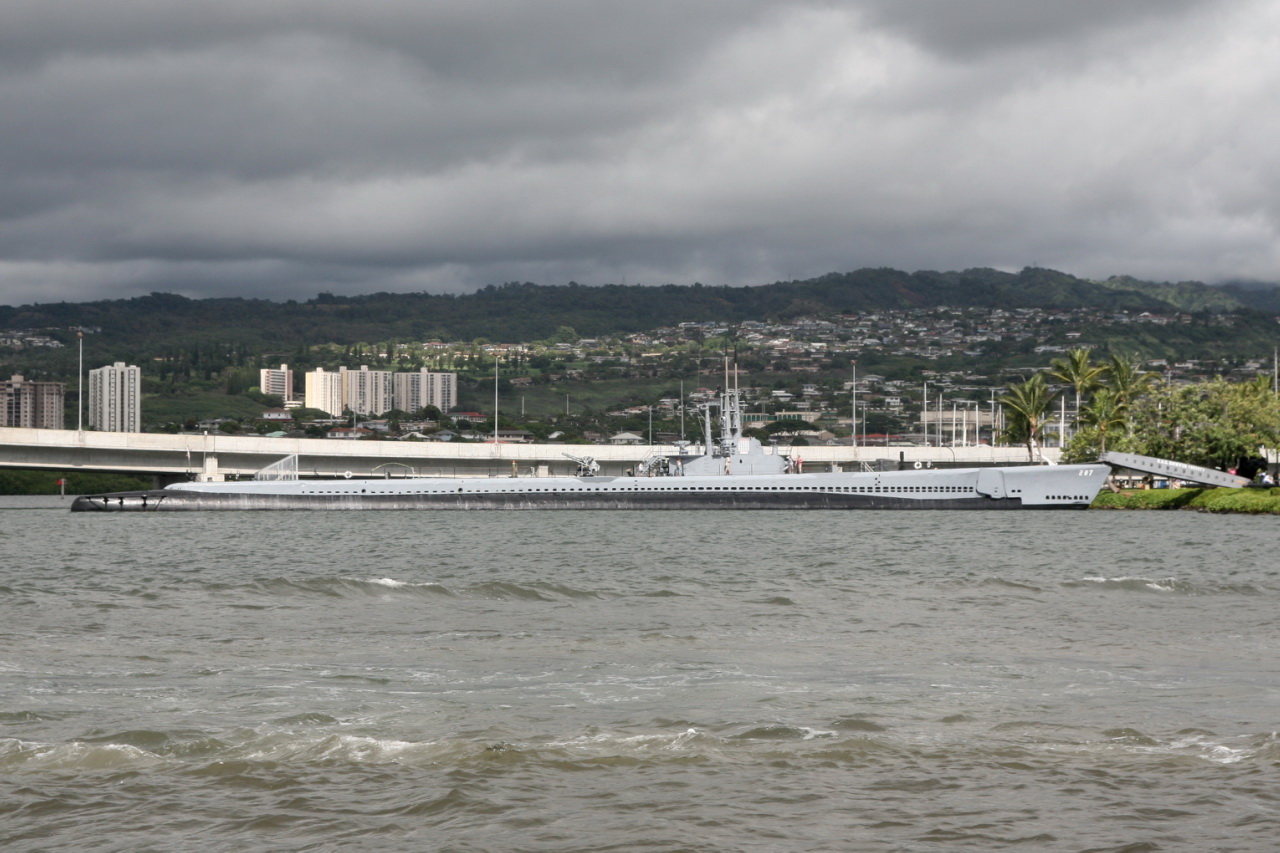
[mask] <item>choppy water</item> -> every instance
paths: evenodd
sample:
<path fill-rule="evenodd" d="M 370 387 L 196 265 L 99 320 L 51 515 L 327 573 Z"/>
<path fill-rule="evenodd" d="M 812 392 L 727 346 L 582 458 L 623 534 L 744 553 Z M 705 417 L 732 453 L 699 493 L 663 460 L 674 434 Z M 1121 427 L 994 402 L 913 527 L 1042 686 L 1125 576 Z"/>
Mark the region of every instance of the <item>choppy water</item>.
<path fill-rule="evenodd" d="M 1280 582 L 1276 520 L 1177 513 L 236 513 L 117 516 L 75 515 L 55 509 L 0 509 L 0 842 L 3 850 L 902 851 L 1273 851 L 1280 845 Z"/>

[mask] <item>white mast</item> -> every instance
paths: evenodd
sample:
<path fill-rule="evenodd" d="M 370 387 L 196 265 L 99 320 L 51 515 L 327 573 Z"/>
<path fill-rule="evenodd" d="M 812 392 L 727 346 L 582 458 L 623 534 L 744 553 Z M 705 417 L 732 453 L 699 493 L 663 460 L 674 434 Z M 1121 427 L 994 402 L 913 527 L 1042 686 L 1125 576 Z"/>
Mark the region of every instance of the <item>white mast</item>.
<path fill-rule="evenodd" d="M 922 401 L 922 424 L 925 440 L 926 447 L 929 446 L 928 419 L 927 418 L 928 406 L 927 381 L 923 382 Z"/>
<path fill-rule="evenodd" d="M 942 448 L 942 435 L 944 408 L 944 397 L 942 393 L 939 393 L 939 400 L 937 406 L 937 427 L 936 431 L 937 441 L 937 446 Z"/>
<path fill-rule="evenodd" d="M 858 444 L 857 435 L 857 381 L 856 360 L 852 360 L 852 367 L 851 404 L 851 426 L 852 444 L 855 448 Z"/>
<path fill-rule="evenodd" d="M 1061 405 L 1059 431 L 1059 445 L 1060 451 L 1065 445 L 1066 411 L 1066 396 L 1065 393 L 1061 395 Z"/>
<path fill-rule="evenodd" d="M 682 379 L 680 382 L 680 398 L 679 402 L 680 420 L 680 439 L 683 443 L 685 439 L 685 410 L 686 400 L 684 390 L 684 384 Z"/>

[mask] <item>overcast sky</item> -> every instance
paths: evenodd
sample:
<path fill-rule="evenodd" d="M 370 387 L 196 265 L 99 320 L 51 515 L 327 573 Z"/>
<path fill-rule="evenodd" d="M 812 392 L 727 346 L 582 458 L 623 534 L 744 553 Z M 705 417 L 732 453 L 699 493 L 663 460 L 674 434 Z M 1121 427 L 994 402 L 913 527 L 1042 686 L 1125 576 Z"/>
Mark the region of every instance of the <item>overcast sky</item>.
<path fill-rule="evenodd" d="M 1269 0 L 858 0 L 827 2 L 724 0 L 186 0 L 0 1 L 0 303 L 75 301 L 166 291 L 192 296 L 249 295 L 280 299 L 380 291 L 462 292 L 501 281 L 747 285 L 882 265 L 908 270 L 1041 265 L 1096 279 L 1122 273 L 1155 280 L 1280 279 L 1280 2 Z"/>

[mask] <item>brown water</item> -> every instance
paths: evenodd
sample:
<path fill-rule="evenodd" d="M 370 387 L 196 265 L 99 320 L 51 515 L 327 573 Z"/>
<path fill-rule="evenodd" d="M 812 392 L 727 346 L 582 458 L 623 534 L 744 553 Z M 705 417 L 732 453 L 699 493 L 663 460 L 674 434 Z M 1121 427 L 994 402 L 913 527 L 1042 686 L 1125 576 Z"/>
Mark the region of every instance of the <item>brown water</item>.
<path fill-rule="evenodd" d="M 1175 513 L 236 513 L 117 516 L 72 515 L 63 508 L 15 509 L 11 500 L 0 525 L 0 848 L 5 850 L 908 851 L 1272 851 L 1280 834 L 1280 580 L 1275 519 Z"/>

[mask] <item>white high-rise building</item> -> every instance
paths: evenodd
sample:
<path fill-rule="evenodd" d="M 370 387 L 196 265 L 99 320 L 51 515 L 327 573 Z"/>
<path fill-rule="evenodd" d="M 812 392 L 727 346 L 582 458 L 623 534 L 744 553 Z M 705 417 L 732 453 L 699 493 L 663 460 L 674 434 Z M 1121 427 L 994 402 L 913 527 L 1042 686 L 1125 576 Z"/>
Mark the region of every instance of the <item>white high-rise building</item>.
<path fill-rule="evenodd" d="M 435 406 L 442 412 L 447 412 L 453 408 L 456 402 L 457 373 L 432 372 L 424 367 L 417 372 L 394 373 L 394 400 L 395 408 L 412 414 L 427 406 Z"/>
<path fill-rule="evenodd" d="M 442 412 L 449 412 L 456 404 L 457 374 L 432 372 L 424 368 L 418 371 L 400 373 L 382 370 L 370 370 L 366 365 L 357 370 L 341 367 L 336 374 L 318 368 L 305 374 L 305 406 L 337 416 L 348 410 L 362 415 L 381 414 L 393 409 L 414 413 L 429 405 L 437 407 Z"/>
<path fill-rule="evenodd" d="M 392 372 L 383 370 L 371 370 L 366 366 L 361 366 L 359 370 L 350 370 L 344 367 L 339 369 L 342 377 L 343 401 L 348 409 L 358 414 L 381 414 L 393 408 L 392 401 Z"/>
<path fill-rule="evenodd" d="M 128 366 L 123 362 L 117 362 L 112 365 L 89 371 L 89 427 L 100 431 L 119 432 L 141 432 L 141 372 L 138 366 Z"/>
<path fill-rule="evenodd" d="M 294 382 L 293 371 L 288 368 L 287 364 L 281 364 L 279 369 L 265 368 L 260 370 L 260 379 L 259 388 L 262 394 L 280 397 L 286 403 L 294 401 Z"/>
<path fill-rule="evenodd" d="M 326 372 L 322 367 L 305 373 L 305 384 L 304 405 L 309 408 L 325 412 L 331 415 L 341 415 L 344 408 L 342 374 Z"/>

